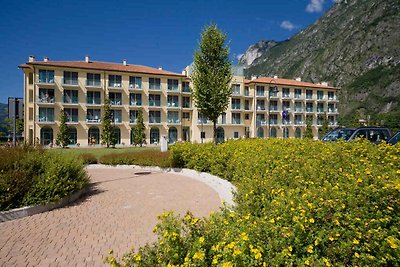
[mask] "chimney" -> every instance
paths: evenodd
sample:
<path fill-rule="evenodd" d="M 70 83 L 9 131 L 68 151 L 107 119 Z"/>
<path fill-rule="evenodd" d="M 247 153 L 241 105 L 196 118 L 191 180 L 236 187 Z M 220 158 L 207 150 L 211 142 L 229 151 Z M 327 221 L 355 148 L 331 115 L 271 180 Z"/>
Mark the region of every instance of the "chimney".
<path fill-rule="evenodd" d="M 323 81 L 322 83 L 321 81 L 321 85 L 324 86 L 328 86 L 328 83 Z"/>
<path fill-rule="evenodd" d="M 161 70 L 162 70 L 162 66 L 159 66 L 158 69 Z"/>
<path fill-rule="evenodd" d="M 90 62 L 90 58 L 89 55 L 86 55 L 85 58 L 85 62 L 88 63 Z"/>
<path fill-rule="evenodd" d="M 127 60 L 125 59 L 123 59 L 123 65 L 126 66 L 127 64 Z"/>
<path fill-rule="evenodd" d="M 30 54 L 28 62 L 35 62 L 35 57 L 31 55 Z"/>
<path fill-rule="evenodd" d="M 274 79 L 278 79 L 278 76 L 276 75 L 275 74 Z"/>
<path fill-rule="evenodd" d="M 301 77 L 298 77 L 294 80 L 301 82 Z"/>
<path fill-rule="evenodd" d="M 251 76 L 251 80 L 256 80 L 257 78 L 257 76 Z"/>
<path fill-rule="evenodd" d="M 44 57 L 44 62 L 48 62 L 49 60 L 49 58 L 48 57 Z"/>
<path fill-rule="evenodd" d="M 182 72 L 182 75 L 187 76 L 187 72 L 185 68 Z"/>

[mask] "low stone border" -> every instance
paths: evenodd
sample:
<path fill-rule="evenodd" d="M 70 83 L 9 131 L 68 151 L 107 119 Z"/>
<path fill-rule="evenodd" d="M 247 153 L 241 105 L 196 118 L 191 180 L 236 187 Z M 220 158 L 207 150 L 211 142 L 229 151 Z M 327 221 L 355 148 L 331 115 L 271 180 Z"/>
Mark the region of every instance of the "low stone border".
<path fill-rule="evenodd" d="M 94 169 L 99 168 L 113 168 L 128 169 L 132 169 L 140 171 L 161 172 L 177 174 L 191 178 L 204 183 L 211 187 L 211 188 L 217 192 L 221 200 L 229 206 L 235 205 L 233 199 L 233 195 L 237 188 L 228 181 L 208 173 L 195 171 L 190 169 L 172 168 L 164 168 L 149 166 L 127 165 L 114 165 L 92 164 L 85 167 Z"/>
<path fill-rule="evenodd" d="M 89 191 L 89 185 L 70 196 L 67 196 L 57 201 L 40 205 L 34 206 L 23 207 L 10 210 L 2 212 L 0 212 L 0 223 L 17 219 L 29 216 L 59 208 L 63 207 L 75 201 L 85 194 Z"/>

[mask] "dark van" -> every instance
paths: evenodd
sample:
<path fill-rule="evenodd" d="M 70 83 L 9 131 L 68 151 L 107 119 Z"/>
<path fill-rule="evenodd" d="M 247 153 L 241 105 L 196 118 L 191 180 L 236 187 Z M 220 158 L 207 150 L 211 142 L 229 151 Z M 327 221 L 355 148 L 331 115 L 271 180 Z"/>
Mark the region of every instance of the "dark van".
<path fill-rule="evenodd" d="M 324 141 L 336 141 L 340 140 L 349 141 L 355 140 L 357 138 L 366 138 L 371 142 L 377 144 L 381 143 L 383 141 L 388 141 L 391 135 L 391 133 L 389 129 L 382 127 L 359 127 L 357 128 L 337 128 L 333 130 L 324 136 L 321 140 Z"/>

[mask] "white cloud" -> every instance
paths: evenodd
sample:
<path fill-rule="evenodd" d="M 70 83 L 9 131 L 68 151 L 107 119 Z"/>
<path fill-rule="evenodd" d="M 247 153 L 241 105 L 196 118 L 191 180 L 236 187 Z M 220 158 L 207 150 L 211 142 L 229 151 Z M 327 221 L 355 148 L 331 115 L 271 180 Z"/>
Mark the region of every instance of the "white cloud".
<path fill-rule="evenodd" d="M 282 21 L 280 25 L 281 28 L 291 31 L 295 28 L 297 27 L 294 24 L 287 20 L 283 21 Z"/>
<path fill-rule="evenodd" d="M 241 58 L 244 54 L 239 54 L 236 56 L 237 60 L 240 60 Z"/>
<path fill-rule="evenodd" d="M 321 12 L 323 9 L 323 5 L 325 1 L 326 0 L 310 0 L 306 8 L 306 12 L 310 13 L 314 13 Z"/>

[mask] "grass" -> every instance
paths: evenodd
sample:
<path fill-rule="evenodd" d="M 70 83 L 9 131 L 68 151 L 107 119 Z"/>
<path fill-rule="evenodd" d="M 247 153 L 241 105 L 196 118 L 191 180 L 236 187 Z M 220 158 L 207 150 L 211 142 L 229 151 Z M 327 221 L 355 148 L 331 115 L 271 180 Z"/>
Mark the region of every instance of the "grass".
<path fill-rule="evenodd" d="M 77 157 L 83 154 L 90 154 L 94 155 L 97 159 L 105 155 L 114 154 L 128 153 L 133 152 L 152 151 L 156 151 L 160 149 L 159 147 L 129 147 L 127 148 L 74 148 L 64 149 L 58 148 L 49 150 L 50 153 L 57 153 L 62 154 L 68 156 L 73 156 Z"/>

